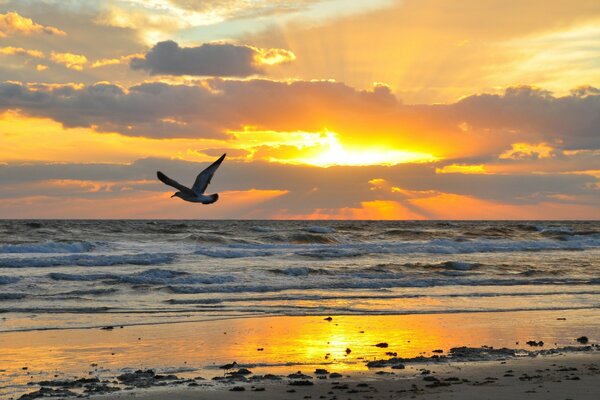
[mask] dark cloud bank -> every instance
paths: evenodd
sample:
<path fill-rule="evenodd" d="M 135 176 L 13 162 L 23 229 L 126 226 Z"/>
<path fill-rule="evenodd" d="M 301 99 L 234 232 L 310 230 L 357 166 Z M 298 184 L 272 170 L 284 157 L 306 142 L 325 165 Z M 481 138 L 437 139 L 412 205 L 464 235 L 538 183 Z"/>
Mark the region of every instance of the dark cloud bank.
<path fill-rule="evenodd" d="M 237 77 L 244 77 L 262 73 L 262 69 L 256 60 L 259 55 L 256 49 L 248 46 L 223 43 L 206 43 L 196 47 L 181 47 L 174 41 L 158 42 L 143 58 L 138 57 L 131 60 L 130 67 L 135 70 L 144 70 L 153 75 L 171 75 L 178 76 L 183 75 L 206 76 Z"/>

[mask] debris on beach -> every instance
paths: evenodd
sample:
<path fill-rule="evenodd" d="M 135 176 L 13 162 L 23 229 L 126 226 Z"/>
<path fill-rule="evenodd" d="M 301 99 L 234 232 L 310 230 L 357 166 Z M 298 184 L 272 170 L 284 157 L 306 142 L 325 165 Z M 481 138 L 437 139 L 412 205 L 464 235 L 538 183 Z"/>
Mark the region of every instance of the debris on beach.
<path fill-rule="evenodd" d="M 529 345 L 529 346 L 536 347 L 540 346 L 541 347 L 545 346 L 543 341 L 540 341 L 530 340 L 525 343 Z"/>
<path fill-rule="evenodd" d="M 304 374 L 300 371 L 288 375 L 288 378 L 295 379 L 312 379 L 312 377 L 308 375 Z"/>
<path fill-rule="evenodd" d="M 296 381 L 291 381 L 290 380 L 289 385 L 296 386 L 307 386 L 314 385 L 314 383 L 310 381 L 306 380 L 294 380 Z"/>
<path fill-rule="evenodd" d="M 576 341 L 581 344 L 587 344 L 589 341 L 588 337 L 584 336 L 582 336 L 578 338 L 577 337 Z"/>
<path fill-rule="evenodd" d="M 130 373 L 125 373 L 117 376 L 117 380 L 122 383 L 128 386 L 135 387 L 141 387 L 160 386 L 164 385 L 167 381 L 177 381 L 181 379 L 174 375 L 157 375 L 154 370 L 149 369 L 147 370 L 138 370 L 134 372 Z"/>
<path fill-rule="evenodd" d="M 69 390 L 65 389 L 54 389 L 46 387 L 43 387 L 36 391 L 26 394 L 19 397 L 19 400 L 31 400 L 46 397 L 70 397 L 77 396 L 77 394 Z"/>
<path fill-rule="evenodd" d="M 227 372 L 226 375 L 234 375 L 243 376 L 253 374 L 251 373 L 253 372 L 248 369 L 244 368 L 241 368 L 236 371 L 231 372 Z"/>

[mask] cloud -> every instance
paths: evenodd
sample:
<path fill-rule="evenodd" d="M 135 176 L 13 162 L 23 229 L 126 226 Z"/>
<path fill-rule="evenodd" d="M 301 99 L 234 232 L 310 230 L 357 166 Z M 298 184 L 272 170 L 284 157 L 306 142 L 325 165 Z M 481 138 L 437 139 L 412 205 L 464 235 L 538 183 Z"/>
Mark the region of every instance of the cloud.
<path fill-rule="evenodd" d="M 159 83 L 144 83 L 127 88 L 107 83 L 88 85 L 52 85 L 6 82 L 0 85 L 0 110 L 20 109 L 26 115 L 51 118 L 67 127 L 91 127 L 101 132 L 117 132 L 124 135 L 160 138 L 203 138 L 228 139 L 239 148 L 246 146 L 254 137 L 273 132 L 272 137 L 252 146 L 270 145 L 272 150 L 292 154 L 294 149 L 280 147 L 294 145 L 299 149 L 309 151 L 321 142 L 314 139 L 325 132 L 335 132 L 339 141 L 352 150 L 370 151 L 380 146 L 382 151 L 395 150 L 425 153 L 444 158 L 483 157 L 487 163 L 504 153 L 515 143 L 545 143 L 558 150 L 600 149 L 600 137 L 596 127 L 600 125 L 600 96 L 590 91 L 584 96 L 575 93 L 560 98 L 542 90 L 523 86 L 507 89 L 503 95 L 485 94 L 470 96 L 456 103 L 444 105 L 408 105 L 399 103 L 386 87 L 377 86 L 367 91 L 358 90 L 341 83 L 326 81 L 304 81 L 280 82 L 263 79 L 241 80 L 205 79 L 190 85 Z M 483 162 L 470 160 L 461 163 L 478 164 Z M 297 136 L 297 143 L 290 143 Z"/>
<path fill-rule="evenodd" d="M 195 1 L 185 0 L 169 0 L 170 3 L 183 9 L 204 14 L 215 14 L 227 19 L 250 18 L 264 17 L 265 16 L 292 13 L 304 10 L 312 4 L 324 1 L 322 0 L 256 0 L 252 2 L 241 0 Z"/>
<path fill-rule="evenodd" d="M 295 57 L 291 52 L 281 49 L 259 49 L 248 46 L 225 43 L 206 43 L 196 47 L 181 47 L 174 41 L 158 42 L 144 57 L 136 57 L 131 60 L 131 68 L 135 70 L 144 70 L 153 75 L 183 75 L 206 76 L 239 77 L 244 77 L 263 73 L 265 65 L 271 65 L 292 61 Z"/>
<path fill-rule="evenodd" d="M 25 56 L 36 58 L 44 58 L 45 56 L 43 52 L 36 50 L 32 50 L 16 47 L 8 46 L 6 47 L 0 47 L 0 54 L 6 55 L 10 55 Z"/>
<path fill-rule="evenodd" d="M 135 53 L 137 54 L 132 54 L 123 56 L 116 58 L 106 58 L 95 61 L 91 66 L 91 68 L 98 68 L 113 65 L 125 64 L 130 63 L 132 59 L 137 58 L 143 57 L 143 54 Z"/>
<path fill-rule="evenodd" d="M 523 218 L 542 217 L 550 204 L 555 213 L 545 216 L 583 217 L 597 215 L 600 196 L 597 177 L 587 174 L 547 174 L 521 173 L 509 175 L 436 174 L 436 165 L 412 165 L 322 168 L 294 165 L 278 165 L 262 162 L 243 163 L 230 160 L 222 165 L 210 187 L 211 191 L 222 193 L 255 193 L 261 201 L 252 205 L 253 210 L 236 203 L 235 196 L 221 199 L 211 211 L 210 218 L 221 217 L 238 218 L 242 216 L 260 218 L 284 217 L 393 218 L 478 218 L 487 217 Z M 133 199 L 150 198 L 156 200 L 142 207 L 149 216 L 172 216 L 174 207 L 185 215 L 190 209 L 183 204 L 163 201 L 161 196 L 169 196 L 172 192 L 154 177 L 155 171 L 159 169 L 183 182 L 193 182 L 196 174 L 209 164 L 163 159 L 142 159 L 129 164 L 11 164 L 0 166 L 0 179 L 3 183 L 3 190 L 0 194 L 0 217 L 12 216 L 17 203 L 13 200 L 21 197 L 30 199 L 29 209 L 46 210 L 41 204 L 54 204 L 53 209 L 46 214 L 40 211 L 38 215 L 52 216 L 59 208 L 60 198 L 66 202 L 59 215 L 66 213 L 69 202 L 79 202 L 82 208 L 77 215 L 103 217 L 114 215 L 115 210 L 109 210 L 109 204 L 122 206 Z M 126 211 L 116 210 L 126 217 Z M 81 205 L 86 198 L 89 203 Z"/>
<path fill-rule="evenodd" d="M 544 86 L 562 94 L 571 87 L 585 83 L 599 85 L 600 65 L 597 61 L 600 56 L 600 3 L 586 0 L 505 0 L 462 0 L 458 8 L 456 0 L 400 0 L 388 2 L 388 7 L 350 15 L 340 14 L 319 24 L 308 18 L 265 26 L 264 31 L 248 30 L 238 38 L 253 46 L 289 48 L 296 54 L 298 60 L 283 71 L 273 71 L 271 76 L 281 79 L 291 76 L 306 80 L 332 78 L 358 88 L 367 88 L 375 80 L 387 82 L 401 98 L 410 103 L 447 103 L 476 92 L 523 83 Z"/>
<path fill-rule="evenodd" d="M 54 62 L 65 66 L 70 69 L 73 69 L 79 71 L 83 70 L 83 67 L 88 63 L 88 59 L 83 55 L 76 54 L 72 53 L 62 53 L 52 52 L 50 58 Z"/>
<path fill-rule="evenodd" d="M 513 143 L 511 149 L 504 152 L 498 157 L 501 159 L 537 159 L 553 157 L 555 152 L 553 148 L 546 143 L 533 144 L 527 143 Z"/>
<path fill-rule="evenodd" d="M 8 12 L 4 14 L 0 14 L 0 38 L 11 36 L 17 34 L 29 35 L 32 34 L 45 34 L 63 36 L 67 34 L 63 31 L 54 27 L 41 25 L 34 22 L 30 19 L 22 16 L 15 12 Z"/>

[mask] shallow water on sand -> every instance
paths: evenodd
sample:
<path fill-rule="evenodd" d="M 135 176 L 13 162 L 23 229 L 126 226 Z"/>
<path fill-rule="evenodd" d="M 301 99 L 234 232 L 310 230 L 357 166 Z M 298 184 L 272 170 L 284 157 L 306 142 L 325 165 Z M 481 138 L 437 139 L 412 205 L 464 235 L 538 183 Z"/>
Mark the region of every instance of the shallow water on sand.
<path fill-rule="evenodd" d="M 496 222 L 270 221 L 0 221 L 0 314 L 0 331 L 127 325 L 269 315 L 326 315 L 439 314 L 528 310 L 591 310 L 600 307 L 600 222 Z"/>
<path fill-rule="evenodd" d="M 33 391 L 36 387 L 26 383 L 48 380 L 64 380 L 94 377 L 111 381 L 121 373 L 150 368 L 162 374 L 174 373 L 178 376 L 210 378 L 223 375 L 225 371 L 217 367 L 236 361 L 239 367 L 250 368 L 254 374 L 289 374 L 299 370 L 310 374 L 316 367 L 346 374 L 367 372 L 367 361 L 390 358 L 389 351 L 404 358 L 447 354 L 450 348 L 460 346 L 487 346 L 534 350 L 579 345 L 575 339 L 584 335 L 590 336 L 591 343 L 597 343 L 600 330 L 600 310 L 587 310 L 438 314 L 434 315 L 334 316 L 330 321 L 321 316 L 245 318 L 188 323 L 134 326 L 111 329 L 78 329 L 51 331 L 7 332 L 0 334 L 0 399 Z M 545 346 L 532 348 L 525 343 L 530 340 L 543 341 Z M 386 342 L 387 347 L 375 346 Z"/>

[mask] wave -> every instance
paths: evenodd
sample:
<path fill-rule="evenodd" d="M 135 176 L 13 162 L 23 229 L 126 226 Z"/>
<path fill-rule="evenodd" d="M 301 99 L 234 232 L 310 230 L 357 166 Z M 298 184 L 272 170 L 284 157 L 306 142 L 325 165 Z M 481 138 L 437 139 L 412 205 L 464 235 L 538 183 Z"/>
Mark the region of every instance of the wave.
<path fill-rule="evenodd" d="M 183 285 L 206 284 L 206 285 L 222 283 L 229 283 L 235 281 L 235 277 L 228 275 L 198 274 L 193 274 L 185 272 L 159 269 L 152 269 L 132 274 L 79 274 L 53 273 L 47 274 L 51 279 L 57 281 L 105 281 L 138 285 L 146 284 L 151 285 L 183 284 Z"/>
<path fill-rule="evenodd" d="M 0 268 L 38 268 L 62 266 L 83 266 L 96 267 L 122 265 L 158 265 L 171 263 L 176 259 L 176 255 L 169 253 L 143 253 L 141 254 L 107 255 L 77 255 L 77 254 L 66 256 L 45 257 L 25 258 L 6 258 L 0 259 Z"/>
<path fill-rule="evenodd" d="M 274 231 L 274 228 L 265 226 L 253 226 L 249 228 L 252 231 L 262 233 L 269 233 Z"/>
<path fill-rule="evenodd" d="M 600 248 L 600 237 L 586 236 L 575 236 L 561 240 L 553 240 L 547 239 L 531 240 L 482 239 L 464 240 L 439 239 L 427 240 L 397 241 L 381 241 L 345 243 L 339 243 L 337 239 L 323 235 L 304 233 L 296 233 L 289 236 L 268 237 L 269 243 L 240 243 L 225 245 L 199 248 L 194 254 L 217 258 L 234 258 L 280 256 L 290 254 L 304 258 L 326 259 L 351 258 L 381 254 L 457 254 L 527 252 L 560 251 L 581 251 Z M 465 264 L 453 263 L 445 267 L 456 270 L 474 268 Z"/>
<path fill-rule="evenodd" d="M 268 271 L 275 274 L 279 274 L 289 276 L 307 276 L 311 274 L 327 274 L 331 273 L 328 270 L 305 267 L 288 267 L 290 268 L 278 269 L 271 269 Z"/>
<path fill-rule="evenodd" d="M 153 269 L 130 275 L 123 275 L 115 277 L 116 280 L 123 283 L 138 284 L 195 284 L 202 284 L 209 285 L 214 284 L 227 283 L 235 281 L 235 277 L 228 275 L 196 274 L 192 274 L 183 272 L 157 269 Z"/>
<path fill-rule="evenodd" d="M 48 295 L 42 297 L 69 297 L 90 296 L 88 295 L 94 296 L 98 296 L 102 295 L 113 294 L 119 291 L 119 289 L 113 288 L 102 288 L 98 289 L 76 290 Z"/>
<path fill-rule="evenodd" d="M 226 244 L 230 241 L 228 239 L 216 234 L 203 234 L 196 233 L 188 235 L 184 239 L 184 240 L 197 243 L 213 243 Z"/>
<path fill-rule="evenodd" d="M 5 276 L 1 276 L 0 274 L 0 285 L 5 285 L 15 283 L 19 281 L 20 279 L 19 277 Z"/>
<path fill-rule="evenodd" d="M 414 294 L 410 293 L 406 294 L 352 294 L 336 295 L 318 294 L 290 294 L 267 296 L 225 297 L 213 298 L 189 299 L 169 299 L 164 302 L 168 304 L 183 305 L 232 303 L 241 302 L 246 302 L 254 304 L 265 302 L 313 301 L 342 300 L 389 300 L 423 298 L 476 298 L 507 297 L 563 296 L 600 295 L 600 290 L 578 290 L 570 291 L 561 290 L 557 291 L 547 291 L 509 292 L 505 293 L 499 292 L 452 293 L 432 294 Z"/>
<path fill-rule="evenodd" d="M 335 238 L 318 234 L 312 233 L 296 233 L 287 237 L 285 241 L 288 241 L 292 243 L 305 244 L 328 244 L 337 243 L 337 240 Z"/>
<path fill-rule="evenodd" d="M 209 257 L 218 258 L 235 258 L 258 257 L 271 256 L 273 253 L 266 251 L 255 249 L 256 250 L 248 249 L 229 249 L 226 248 L 222 249 L 203 249 L 195 251 L 195 254 L 202 255 Z"/>
<path fill-rule="evenodd" d="M 0 246 L 0 253 L 16 253 L 20 254 L 33 253 L 85 253 L 94 249 L 95 245 L 89 242 L 38 242 L 36 243 L 10 244 Z"/>
<path fill-rule="evenodd" d="M 27 297 L 27 293 L 9 293 L 3 292 L 5 293 L 0 293 L 0 301 L 19 300 L 24 298 Z"/>
<path fill-rule="evenodd" d="M 337 230 L 331 227 L 321 226 L 310 226 L 312 227 L 307 227 L 303 229 L 306 231 L 312 233 L 322 234 L 335 233 L 336 231 Z"/>
<path fill-rule="evenodd" d="M 366 289 L 420 288 L 433 287 L 462 286 L 524 286 L 547 285 L 590 285 L 597 284 L 600 280 L 592 279 L 553 279 L 549 278 L 527 279 L 474 279 L 470 278 L 418 279 L 411 277 L 406 278 L 399 274 L 394 276 L 358 274 L 353 274 L 346 277 L 335 277 L 339 279 L 321 279 L 294 283 L 252 284 L 227 284 L 210 286 L 170 285 L 166 288 L 173 293 L 184 294 L 219 293 L 257 293 L 278 292 L 290 290 L 323 290 Z M 362 280 L 355 279 L 358 277 L 362 278 Z"/>

